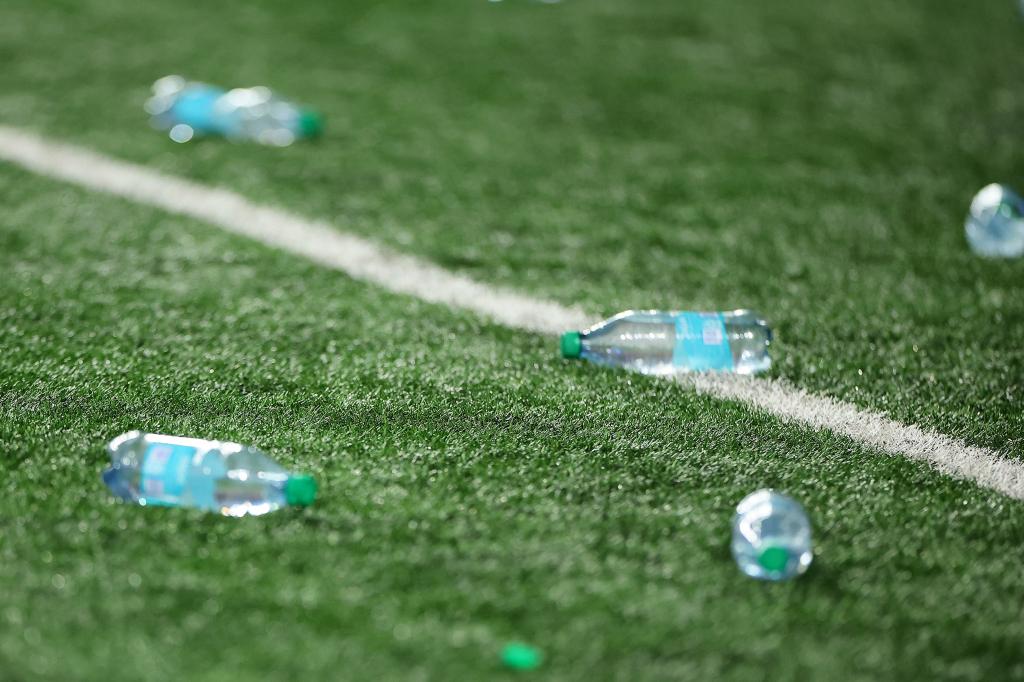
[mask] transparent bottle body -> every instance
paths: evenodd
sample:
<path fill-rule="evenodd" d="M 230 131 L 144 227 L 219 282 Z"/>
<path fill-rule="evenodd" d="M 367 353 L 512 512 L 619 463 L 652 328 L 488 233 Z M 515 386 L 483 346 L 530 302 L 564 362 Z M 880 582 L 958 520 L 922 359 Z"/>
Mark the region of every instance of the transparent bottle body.
<path fill-rule="evenodd" d="M 214 115 L 219 122 L 224 135 L 230 138 L 254 140 L 263 144 L 278 146 L 288 146 L 301 135 L 301 124 L 302 112 L 297 106 L 276 96 L 272 91 L 264 87 L 233 89 L 218 99 L 214 107 Z"/>
<path fill-rule="evenodd" d="M 742 572 L 754 578 L 777 581 L 792 578 L 805 572 L 813 559 L 811 528 L 809 520 L 802 506 L 790 497 L 770 490 L 759 490 L 744 498 L 737 507 L 733 522 L 731 548 L 734 559 Z"/>
<path fill-rule="evenodd" d="M 108 446 L 112 466 L 103 475 L 104 481 L 115 494 L 123 499 L 143 505 L 192 507 L 230 516 L 261 515 L 287 506 L 285 489 L 290 475 L 287 471 L 259 450 L 235 443 L 131 432 L 114 439 Z M 155 474 L 154 457 L 164 456 L 163 468 Z"/>
<path fill-rule="evenodd" d="M 171 138 L 177 142 L 187 142 L 197 134 L 215 134 L 238 140 L 250 140 L 273 146 L 287 146 L 300 137 L 315 135 L 318 124 L 315 115 L 276 95 L 266 87 L 237 88 L 227 91 L 201 82 L 187 81 L 179 76 L 166 76 L 153 84 L 153 94 L 144 107 L 151 115 L 154 126 L 168 131 Z"/>
<path fill-rule="evenodd" d="M 991 184 L 979 191 L 972 201 L 965 225 L 965 231 L 968 242 L 974 252 L 987 257 L 1018 257 L 1024 254 L 1024 199 L 1007 187 L 999 184 Z"/>
<path fill-rule="evenodd" d="M 659 375 L 670 375 L 694 371 L 694 367 L 681 361 L 677 348 L 677 317 L 682 313 L 675 311 L 626 311 L 581 333 L 580 357 L 601 365 L 623 368 L 646 374 Z M 740 374 L 756 374 L 770 369 L 771 361 L 768 351 L 772 337 L 771 329 L 762 317 L 749 309 L 721 313 L 733 366 L 731 371 Z"/>

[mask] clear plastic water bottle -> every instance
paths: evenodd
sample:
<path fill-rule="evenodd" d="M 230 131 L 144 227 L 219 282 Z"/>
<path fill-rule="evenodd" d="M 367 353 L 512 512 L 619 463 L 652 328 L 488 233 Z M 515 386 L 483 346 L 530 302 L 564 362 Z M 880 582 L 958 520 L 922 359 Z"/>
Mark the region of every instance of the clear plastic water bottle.
<path fill-rule="evenodd" d="M 566 332 L 561 339 L 562 357 L 584 359 L 601 365 L 624 368 L 646 374 L 667 375 L 709 370 L 750 374 L 762 372 L 770 368 L 771 361 L 768 350 L 772 337 L 770 326 L 756 313 L 746 309 L 727 312 L 686 312 L 626 311 L 581 332 Z"/>
<path fill-rule="evenodd" d="M 972 201 L 965 225 L 966 236 L 973 251 L 986 257 L 1018 257 L 1024 254 L 1024 200 L 1011 189 L 1003 185 L 993 183 L 985 187 L 976 194 Z"/>
<path fill-rule="evenodd" d="M 221 135 L 232 139 L 249 140 L 273 146 L 288 146 L 297 139 L 318 136 L 322 129 L 321 118 L 314 111 L 300 107 L 278 96 L 267 87 L 238 88 L 228 91 L 204 83 L 187 81 L 180 76 L 172 75 L 157 80 L 153 86 L 153 95 L 145 105 L 155 127 L 167 130 L 172 140 L 183 143 L 198 135 Z"/>
<path fill-rule="evenodd" d="M 789 579 L 805 573 L 813 558 L 810 522 L 802 506 L 790 497 L 767 489 L 761 489 L 747 496 L 738 504 L 733 522 L 731 548 L 735 560 L 739 567 L 746 575 L 760 579 L 776 581 Z"/>
<path fill-rule="evenodd" d="M 113 493 L 124 500 L 144 505 L 192 507 L 220 513 L 227 516 L 260 515 L 291 505 L 305 506 L 314 502 L 317 484 L 311 476 L 291 474 L 259 450 L 235 443 L 143 433 L 133 431 L 114 438 L 108 446 L 112 466 L 103 473 L 103 480 Z"/>

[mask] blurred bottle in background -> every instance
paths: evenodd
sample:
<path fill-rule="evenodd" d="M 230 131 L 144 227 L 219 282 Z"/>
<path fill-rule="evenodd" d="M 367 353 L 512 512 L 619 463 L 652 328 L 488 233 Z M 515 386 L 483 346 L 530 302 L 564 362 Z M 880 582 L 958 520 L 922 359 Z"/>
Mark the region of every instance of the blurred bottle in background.
<path fill-rule="evenodd" d="M 317 137 L 322 131 L 321 117 L 314 111 L 300 107 L 280 97 L 266 87 L 239 88 L 227 91 L 212 85 L 186 80 L 180 76 L 172 75 L 157 80 L 153 85 L 153 94 L 144 106 L 154 126 L 167 131 L 171 139 L 180 143 L 187 142 L 197 136 L 218 135 L 235 140 L 249 140 L 272 146 L 288 146 L 298 139 Z"/>

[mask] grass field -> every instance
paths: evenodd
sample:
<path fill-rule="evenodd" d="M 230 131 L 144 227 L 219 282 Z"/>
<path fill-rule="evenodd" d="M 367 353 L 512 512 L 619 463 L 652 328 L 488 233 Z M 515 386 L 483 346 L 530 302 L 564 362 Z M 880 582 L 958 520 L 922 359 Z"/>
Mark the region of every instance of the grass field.
<path fill-rule="evenodd" d="M 55 181 L 0 161 L 0 679 L 315 680 L 1024 679 L 1024 503 L 833 433 L 805 428 L 667 382 L 561 361 L 555 340 L 507 328 L 471 314 L 390 293 L 199 222 Z M 256 0 L 246 3 L 7 0 L 0 5 L 0 122 L 280 206 L 491 284 L 609 314 L 628 308 L 759 309 L 776 327 L 773 377 L 1024 461 L 1024 261 L 987 261 L 968 252 L 961 226 L 972 193 L 992 180 L 1024 188 L 1023 25 L 1011 0 L 754 3 L 602 0 L 290 3 Z M 108 439 L 131 428 L 252 443 L 321 481 L 317 505 L 254 519 L 224 519 L 182 510 L 135 508 L 113 501 L 99 480 Z M 279 150 L 207 140 L 179 147 L 148 127 L 141 106 L 152 80 L 169 72 L 227 85 L 267 84 L 324 111 L 325 138 Z M 816 559 L 802 580 L 775 585 L 746 580 L 734 567 L 727 548 L 731 510 L 747 492 L 767 485 L 786 490 L 806 504 L 816 531 Z M 547 654 L 543 668 L 524 676 L 502 671 L 496 653 L 510 639 L 536 643 Z"/>

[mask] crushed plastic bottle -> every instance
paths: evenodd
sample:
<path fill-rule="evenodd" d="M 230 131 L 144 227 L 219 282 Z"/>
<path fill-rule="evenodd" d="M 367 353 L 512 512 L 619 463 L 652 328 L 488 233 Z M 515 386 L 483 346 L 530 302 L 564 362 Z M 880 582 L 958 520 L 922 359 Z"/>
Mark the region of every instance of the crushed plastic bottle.
<path fill-rule="evenodd" d="M 108 446 L 112 466 L 103 473 L 103 480 L 113 493 L 124 500 L 144 505 L 189 507 L 212 511 L 228 516 L 260 515 L 291 505 L 304 506 L 313 503 L 316 493 L 316 482 L 311 476 L 291 474 L 259 450 L 236 443 L 152 434 L 133 431 L 114 438 Z"/>
<path fill-rule="evenodd" d="M 731 548 L 735 560 L 741 571 L 750 577 L 773 581 L 785 580 L 803 574 L 810 565 L 813 558 L 810 522 L 802 506 L 790 497 L 767 489 L 761 489 L 747 496 L 738 504 L 733 522 Z"/>
<path fill-rule="evenodd" d="M 966 237 L 973 251 L 981 256 L 1010 258 L 1024 255 L 1024 200 L 1007 186 L 994 183 L 985 187 L 976 194 L 971 203 L 965 226 Z"/>
<path fill-rule="evenodd" d="M 686 312 L 626 311 L 581 332 L 566 332 L 561 339 L 561 353 L 565 358 L 581 358 L 601 365 L 624 368 L 645 374 L 668 375 L 710 370 L 750 374 L 766 371 L 772 365 L 768 350 L 772 337 L 770 326 L 756 313 L 746 309 L 727 312 Z"/>
<path fill-rule="evenodd" d="M 236 140 L 251 140 L 271 146 L 288 146 L 298 139 L 314 137 L 322 132 L 322 120 L 316 112 L 298 106 L 281 98 L 266 87 L 237 88 L 228 91 L 208 84 L 185 80 L 182 76 L 172 75 L 157 80 L 152 86 L 153 94 L 144 106 L 154 127 L 168 131 L 170 138 L 179 143 L 187 142 L 196 136 L 219 135 Z"/>

